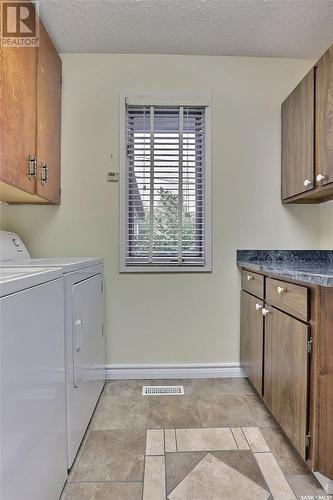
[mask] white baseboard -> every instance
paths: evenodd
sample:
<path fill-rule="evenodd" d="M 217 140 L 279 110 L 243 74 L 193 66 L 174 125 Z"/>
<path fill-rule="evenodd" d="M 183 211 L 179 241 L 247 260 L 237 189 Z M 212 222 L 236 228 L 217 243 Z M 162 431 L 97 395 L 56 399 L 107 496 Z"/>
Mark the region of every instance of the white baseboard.
<path fill-rule="evenodd" d="M 238 363 L 208 363 L 206 364 L 112 364 L 106 366 L 106 379 L 161 379 L 194 378 L 237 378 L 246 376 Z"/>

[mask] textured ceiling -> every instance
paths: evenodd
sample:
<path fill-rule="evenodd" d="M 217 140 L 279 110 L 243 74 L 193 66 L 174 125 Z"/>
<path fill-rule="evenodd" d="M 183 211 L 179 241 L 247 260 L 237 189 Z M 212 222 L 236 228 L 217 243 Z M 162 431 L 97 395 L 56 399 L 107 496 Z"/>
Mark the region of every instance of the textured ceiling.
<path fill-rule="evenodd" d="M 333 41 L 333 0 L 40 0 L 41 17 L 60 51 L 67 52 L 153 53 L 164 54 L 191 54 L 317 58 Z"/>

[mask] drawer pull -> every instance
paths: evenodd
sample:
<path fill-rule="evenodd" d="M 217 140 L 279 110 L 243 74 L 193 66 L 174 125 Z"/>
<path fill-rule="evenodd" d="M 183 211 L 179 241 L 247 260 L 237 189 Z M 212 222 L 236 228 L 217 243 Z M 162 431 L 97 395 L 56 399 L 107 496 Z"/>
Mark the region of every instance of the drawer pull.
<path fill-rule="evenodd" d="M 262 308 L 262 314 L 263 316 L 267 316 L 271 311 L 265 308 Z"/>
<path fill-rule="evenodd" d="M 287 289 L 283 287 L 279 286 L 277 288 L 277 293 L 281 295 L 282 293 L 286 293 L 287 291 Z"/>
<path fill-rule="evenodd" d="M 251 281 L 249 280 L 254 279 L 251 275 L 247 275 L 247 281 Z"/>
<path fill-rule="evenodd" d="M 263 307 L 261 304 L 257 303 L 256 302 L 256 306 L 255 306 L 257 311 L 261 310 Z"/>

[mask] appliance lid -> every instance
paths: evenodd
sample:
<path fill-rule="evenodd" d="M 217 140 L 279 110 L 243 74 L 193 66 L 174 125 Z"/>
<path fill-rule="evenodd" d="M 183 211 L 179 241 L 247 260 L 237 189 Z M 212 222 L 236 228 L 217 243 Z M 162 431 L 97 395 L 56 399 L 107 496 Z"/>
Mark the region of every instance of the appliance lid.
<path fill-rule="evenodd" d="M 11 267 L 0 267 L 0 297 L 1 297 L 27 289 L 63 277 L 62 268 L 50 267 L 51 268 L 41 267 L 33 267 L 13 266 Z"/>
<path fill-rule="evenodd" d="M 88 258 L 78 257 L 76 258 L 41 258 L 21 260 L 17 261 L 13 260 L 1 261 L 0 264 L 1 267 L 15 266 L 32 267 L 62 267 L 63 273 L 67 273 L 75 271 L 97 265 L 101 265 L 103 262 L 102 258 Z"/>

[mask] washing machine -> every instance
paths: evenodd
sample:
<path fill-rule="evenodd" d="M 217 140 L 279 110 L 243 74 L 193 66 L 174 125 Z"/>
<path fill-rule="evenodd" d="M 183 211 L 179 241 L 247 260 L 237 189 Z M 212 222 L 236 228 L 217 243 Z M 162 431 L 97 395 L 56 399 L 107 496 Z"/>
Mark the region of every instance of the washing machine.
<path fill-rule="evenodd" d="M 66 408 L 67 422 L 67 458 L 68 469 L 71 468 L 104 385 L 105 380 L 106 353 L 104 319 L 104 289 L 103 260 L 99 258 L 32 258 L 20 237 L 14 233 L 0 230 L 0 266 L 4 267 L 12 265 L 26 267 L 60 267 L 63 273 L 64 295 L 65 329 Z"/>
<path fill-rule="evenodd" d="M 59 498 L 67 476 L 67 445 L 64 340 L 64 294 L 62 269 L 54 267 L 40 267 L 20 266 L 0 268 L 0 413 L 0 498 L 4 500 L 55 500 Z"/>

